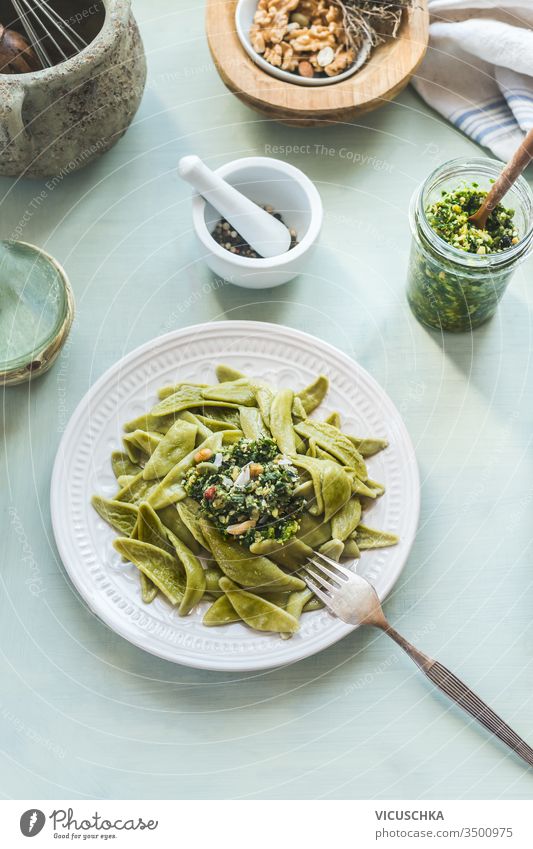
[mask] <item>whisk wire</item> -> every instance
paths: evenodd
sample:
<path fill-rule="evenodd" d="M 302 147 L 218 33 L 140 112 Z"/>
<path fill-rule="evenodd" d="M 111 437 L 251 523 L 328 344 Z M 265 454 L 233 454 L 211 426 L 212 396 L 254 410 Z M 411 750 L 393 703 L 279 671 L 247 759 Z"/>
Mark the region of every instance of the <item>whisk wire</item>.
<path fill-rule="evenodd" d="M 88 43 L 84 40 L 76 30 L 63 18 L 59 14 L 56 10 L 52 8 L 46 0 L 41 0 L 41 4 L 45 13 L 49 12 L 50 19 L 54 18 L 56 24 L 61 31 L 64 37 L 74 49 L 78 51 L 86 47 Z"/>
<path fill-rule="evenodd" d="M 22 6 L 20 0 L 12 0 L 13 6 L 26 33 L 43 67 L 51 67 L 53 63 L 50 57 L 41 42 L 42 40 L 36 32 L 27 16 L 25 9 Z"/>
<path fill-rule="evenodd" d="M 69 45 L 77 53 L 86 47 L 87 43 L 71 25 L 45 0 L 34 0 L 33 4 L 28 0 L 12 0 L 14 8 L 25 31 L 40 60 L 43 67 L 50 67 L 55 64 L 43 43 L 46 39 L 51 43 L 62 60 L 67 60 L 72 54 L 67 51 L 58 39 Z"/>
<path fill-rule="evenodd" d="M 32 9 L 29 5 L 27 2 L 28 9 L 27 11 L 34 16 L 34 18 L 43 28 L 45 32 L 45 37 L 47 37 L 56 49 L 59 54 L 64 61 L 68 58 L 68 54 L 64 51 L 60 45 L 56 40 L 52 32 L 45 27 L 40 19 L 37 15 L 34 9 Z M 25 3 L 25 0 L 21 1 Z"/>

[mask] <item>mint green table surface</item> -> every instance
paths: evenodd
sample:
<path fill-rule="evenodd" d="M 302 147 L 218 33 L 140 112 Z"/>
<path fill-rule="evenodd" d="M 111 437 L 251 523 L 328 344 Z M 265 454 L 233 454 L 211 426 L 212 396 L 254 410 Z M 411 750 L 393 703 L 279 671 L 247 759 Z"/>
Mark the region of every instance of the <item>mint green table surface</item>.
<path fill-rule="evenodd" d="M 394 644 L 381 634 L 362 629 L 323 653 L 285 669 L 241 675 L 200 672 L 161 661 L 129 645 L 92 616 L 69 583 L 55 550 L 50 524 L 49 487 L 53 458 L 70 414 L 96 378 L 133 347 L 170 330 L 206 320 L 261 319 L 303 329 L 334 344 L 357 360 L 382 384 L 399 407 L 415 444 L 422 480 L 422 509 L 419 533 L 408 564 L 385 609 L 394 625 L 461 676 L 526 738 L 533 741 L 533 464 L 532 263 L 518 272 L 495 319 L 473 335 L 445 336 L 426 331 L 412 318 L 403 294 L 409 239 L 406 211 L 412 191 L 436 164 L 450 157 L 479 155 L 479 149 L 432 113 L 412 91 L 354 124 L 326 129 L 291 129 L 260 119 L 225 90 L 210 60 L 198 4 L 163 0 L 136 2 L 149 59 L 149 83 L 139 115 L 125 138 L 98 163 L 47 188 L 46 182 L 0 181 L 0 237 L 15 235 L 46 248 L 67 267 L 79 308 L 71 339 L 54 369 L 32 385 L 3 392 L 3 441 L 1 462 L 0 793 L 7 798 L 531 798 L 533 772 L 438 695 Z M 257 292 L 214 283 L 192 239 L 189 192 L 176 176 L 177 157 L 195 151 L 214 167 L 232 158 L 277 153 L 316 181 L 326 206 L 323 234 L 312 271 L 282 288 Z"/>

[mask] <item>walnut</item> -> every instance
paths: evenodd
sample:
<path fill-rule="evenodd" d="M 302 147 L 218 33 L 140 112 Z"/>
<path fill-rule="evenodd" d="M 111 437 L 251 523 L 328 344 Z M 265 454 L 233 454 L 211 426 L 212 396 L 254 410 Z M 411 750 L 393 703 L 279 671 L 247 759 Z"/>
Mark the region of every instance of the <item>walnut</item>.
<path fill-rule="evenodd" d="M 296 10 L 299 4 L 299 0 L 268 0 L 266 5 L 270 11 L 279 12 L 286 14 Z"/>
<path fill-rule="evenodd" d="M 282 42 L 282 43 L 273 45 L 265 50 L 264 57 L 269 63 L 284 70 L 292 71 L 296 70 L 299 61 L 297 57 L 295 57 L 293 49 L 289 44 Z"/>
<path fill-rule="evenodd" d="M 264 54 L 266 47 L 265 40 L 263 32 L 257 24 L 253 24 L 250 33 L 250 38 L 251 44 L 254 50 L 259 54 Z"/>
<path fill-rule="evenodd" d="M 347 69 L 355 60 L 355 55 L 353 49 L 349 48 L 350 49 L 341 49 L 330 64 L 322 69 L 325 71 L 326 75 L 330 77 L 335 76 Z"/>
<path fill-rule="evenodd" d="M 289 29 L 286 36 L 286 40 L 289 42 L 298 37 L 307 35 L 309 31 L 307 27 L 297 27 L 299 28 Z"/>
<path fill-rule="evenodd" d="M 336 46 L 334 37 L 326 27 L 312 27 L 301 34 L 294 37 L 294 33 L 289 34 L 291 47 L 297 52 L 307 52 L 318 53 L 323 47 L 330 46 L 334 47 Z"/>
<path fill-rule="evenodd" d="M 310 34 L 316 38 L 327 39 L 329 40 L 330 32 L 327 26 L 321 24 L 319 25 L 312 25 L 309 29 Z"/>
<path fill-rule="evenodd" d="M 265 60 L 275 67 L 281 68 L 283 58 L 282 53 L 282 48 L 279 43 L 265 49 L 264 56 Z"/>
<path fill-rule="evenodd" d="M 283 55 L 283 57 L 281 66 L 282 70 L 295 71 L 298 65 L 299 58 L 295 55 L 293 49 L 289 44 L 282 42 L 281 46 Z"/>
<path fill-rule="evenodd" d="M 274 18 L 273 26 L 267 31 L 266 36 L 268 40 L 275 44 L 280 43 L 286 34 L 289 21 L 289 16 L 279 11 Z"/>
<path fill-rule="evenodd" d="M 264 42 L 273 44 L 280 43 L 287 32 L 288 20 L 288 16 L 278 12 L 273 18 L 262 21 L 255 20 L 250 31 L 250 36 L 256 38 L 259 32 L 262 34 Z"/>
<path fill-rule="evenodd" d="M 317 0 L 302 0 L 299 4 L 298 10 L 301 14 L 305 15 L 309 18 L 317 16 L 317 9 L 318 7 Z"/>
<path fill-rule="evenodd" d="M 329 5 L 329 6 L 325 14 L 325 18 L 327 23 L 343 22 L 341 21 L 344 19 L 338 6 Z"/>
<path fill-rule="evenodd" d="M 347 43 L 346 33 L 342 22 L 331 21 L 328 25 L 329 30 L 334 36 L 336 40 L 339 45 Z"/>
<path fill-rule="evenodd" d="M 273 15 L 269 13 L 268 9 L 262 7 L 260 2 L 258 6 L 254 15 L 254 23 L 260 25 L 265 25 L 270 23 L 273 19 Z"/>

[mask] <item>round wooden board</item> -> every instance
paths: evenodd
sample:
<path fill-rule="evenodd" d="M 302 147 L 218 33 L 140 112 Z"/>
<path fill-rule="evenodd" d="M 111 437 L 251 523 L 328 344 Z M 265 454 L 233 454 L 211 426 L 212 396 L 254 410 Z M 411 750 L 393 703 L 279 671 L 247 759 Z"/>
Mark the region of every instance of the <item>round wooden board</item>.
<path fill-rule="evenodd" d="M 428 19 L 427 0 L 417 0 L 416 5 L 405 13 L 398 37 L 374 50 L 368 63 L 352 77 L 337 84 L 319 87 L 308 87 L 287 83 L 269 75 L 257 66 L 245 52 L 238 38 L 235 23 L 236 0 L 207 0 L 206 31 L 209 45 L 217 70 L 228 89 L 249 106 L 267 117 L 292 126 L 311 126 L 348 121 L 358 115 L 376 108 L 395 97 L 407 84 L 424 57 L 428 41 Z"/>

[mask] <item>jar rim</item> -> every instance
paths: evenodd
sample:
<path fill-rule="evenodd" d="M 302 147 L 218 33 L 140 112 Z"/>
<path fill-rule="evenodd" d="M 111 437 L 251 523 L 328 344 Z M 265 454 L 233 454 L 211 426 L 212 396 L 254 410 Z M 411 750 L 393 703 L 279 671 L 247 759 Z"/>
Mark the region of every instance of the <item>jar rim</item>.
<path fill-rule="evenodd" d="M 502 170 L 502 161 L 487 157 L 480 157 L 470 159 L 456 158 L 446 161 L 433 170 L 414 193 L 411 204 L 411 225 L 414 230 L 420 231 L 431 247 L 451 262 L 464 266 L 481 269 L 494 268 L 508 265 L 521 258 L 525 258 L 531 246 L 533 238 L 533 194 L 525 178 L 521 174 L 513 185 L 521 197 L 521 201 L 527 213 L 528 227 L 518 243 L 500 252 L 485 254 L 477 254 L 464 251 L 451 245 L 435 232 L 427 220 L 424 197 L 427 190 L 438 184 L 438 181 L 457 172 L 459 178 L 461 171 L 478 172 L 480 176 L 498 177 Z"/>

